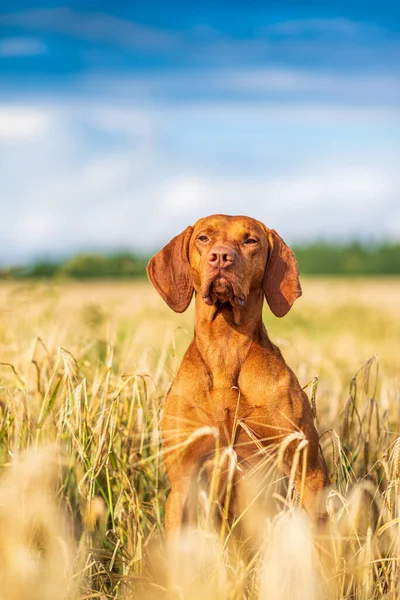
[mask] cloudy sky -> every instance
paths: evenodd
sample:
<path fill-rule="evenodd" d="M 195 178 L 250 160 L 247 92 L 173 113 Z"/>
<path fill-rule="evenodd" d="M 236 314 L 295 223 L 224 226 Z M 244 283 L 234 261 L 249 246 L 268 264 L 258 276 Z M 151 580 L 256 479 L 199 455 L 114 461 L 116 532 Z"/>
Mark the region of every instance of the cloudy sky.
<path fill-rule="evenodd" d="M 43 0 L 34 6 L 26 0 L 0 1 L 0 194 L 2 222 L 0 242 L 0 264 L 16 264 L 39 257 L 68 254 L 85 249 L 156 249 L 188 224 L 209 213 L 248 214 L 263 221 L 292 243 L 317 239 L 400 240 L 400 76 L 400 11 L 398 3 L 351 0 L 324 2 L 209 0 L 77 2 Z"/>

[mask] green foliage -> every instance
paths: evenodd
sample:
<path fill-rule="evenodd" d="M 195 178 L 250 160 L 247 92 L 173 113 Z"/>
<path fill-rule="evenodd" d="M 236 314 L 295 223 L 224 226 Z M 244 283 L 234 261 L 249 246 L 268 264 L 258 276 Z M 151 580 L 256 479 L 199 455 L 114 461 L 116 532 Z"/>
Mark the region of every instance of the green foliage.
<path fill-rule="evenodd" d="M 111 255 L 91 254 L 80 254 L 62 264 L 58 270 L 57 274 L 60 275 L 75 278 L 102 278 L 125 277 L 132 277 L 143 276 L 145 272 L 145 267 L 147 263 L 147 259 L 139 258 L 129 253 L 120 253 Z"/>
<path fill-rule="evenodd" d="M 148 261 L 148 257 L 137 256 L 127 252 L 121 252 L 112 254 L 82 253 L 68 259 L 56 262 L 43 260 L 23 268 L 17 268 L 6 270 L 0 270 L 0 277 L 7 278 L 30 279 L 66 278 L 79 279 L 89 279 L 96 278 L 100 279 L 113 278 L 123 278 L 144 277 L 145 273 L 145 268 Z"/>
<path fill-rule="evenodd" d="M 400 275 L 400 244 L 367 245 L 357 242 L 339 245 L 322 242 L 318 242 L 306 245 L 293 246 L 299 266 L 302 275 L 346 275 L 353 276 Z M 145 268 L 149 257 L 136 255 L 128 252 L 121 252 L 109 254 L 87 253 L 79 254 L 71 258 L 57 262 L 46 260 L 39 261 L 27 267 L 4 270 L 0 270 L 0 277 L 7 278 L 49 278 L 58 277 L 79 279 L 104 278 L 129 278 L 146 277 Z"/>
<path fill-rule="evenodd" d="M 31 277 L 36 278 L 51 278 L 56 274 L 58 267 L 57 263 L 51 261 L 43 260 L 36 263 L 27 269 Z"/>
<path fill-rule="evenodd" d="M 396 275 L 400 274 L 400 244 L 386 244 L 369 246 L 356 242 L 346 245 L 335 245 L 321 242 L 305 246 L 294 247 L 301 274 L 308 275 Z"/>

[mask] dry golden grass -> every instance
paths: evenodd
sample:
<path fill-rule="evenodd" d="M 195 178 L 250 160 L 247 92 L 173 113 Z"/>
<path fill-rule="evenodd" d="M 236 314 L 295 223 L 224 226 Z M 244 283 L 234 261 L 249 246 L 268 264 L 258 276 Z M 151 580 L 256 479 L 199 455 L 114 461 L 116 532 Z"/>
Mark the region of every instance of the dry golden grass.
<path fill-rule="evenodd" d="M 0 285 L 0 518 L 2 537 L 0 548 L 0 600 L 96 598 L 166 598 L 166 571 L 173 574 L 175 598 L 253 599 L 396 598 L 400 595 L 400 477 L 399 390 L 400 280 L 360 280 L 316 279 L 303 281 L 304 296 L 282 321 L 265 312 L 265 322 L 271 338 L 279 345 L 316 407 L 321 440 L 334 484 L 326 503 L 331 518 L 325 530 L 316 532 L 303 514 L 295 509 L 297 494 L 275 499 L 275 513 L 251 504 L 244 516 L 265 539 L 261 549 L 244 561 L 241 543 L 230 534 L 236 523 L 225 523 L 222 537 L 209 526 L 209 512 L 216 509 L 216 497 L 204 490 L 199 499 L 201 529 L 186 533 L 180 542 L 166 553 L 163 546 L 163 512 L 168 486 L 163 469 L 159 425 L 165 395 L 193 331 L 193 308 L 183 315 L 173 314 L 148 284 L 126 282 L 56 283 L 4 283 Z M 270 489 L 274 470 L 266 460 L 262 484 Z"/>

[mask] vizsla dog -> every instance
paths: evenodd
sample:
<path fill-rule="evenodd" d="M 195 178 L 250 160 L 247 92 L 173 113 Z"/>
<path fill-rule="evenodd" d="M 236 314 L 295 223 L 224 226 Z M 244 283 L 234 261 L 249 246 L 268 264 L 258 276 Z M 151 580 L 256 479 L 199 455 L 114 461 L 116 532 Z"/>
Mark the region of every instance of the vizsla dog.
<path fill-rule="evenodd" d="M 201 219 L 174 238 L 150 260 L 147 269 L 150 280 L 170 308 L 179 313 L 185 311 L 195 293 L 195 323 L 194 338 L 187 351 L 167 397 L 162 426 L 166 468 L 171 487 L 166 506 L 165 524 L 168 533 L 195 522 L 197 512 L 191 499 L 200 471 L 215 452 L 215 431 L 218 435 L 220 448 L 230 446 L 234 448 L 241 474 L 262 459 L 260 449 L 287 439 L 282 462 L 284 473 L 289 475 L 300 437 L 292 433 L 303 432 L 303 446 L 307 446 L 306 476 L 302 478 L 302 459 L 299 463 L 294 478 L 298 488 L 302 487 L 303 506 L 313 517 L 318 515 L 320 493 L 329 482 L 309 401 L 292 370 L 286 364 L 279 350 L 270 340 L 261 319 L 264 297 L 273 313 L 282 318 L 301 294 L 297 264 L 293 253 L 276 232 L 254 219 L 241 216 L 214 215 Z"/>

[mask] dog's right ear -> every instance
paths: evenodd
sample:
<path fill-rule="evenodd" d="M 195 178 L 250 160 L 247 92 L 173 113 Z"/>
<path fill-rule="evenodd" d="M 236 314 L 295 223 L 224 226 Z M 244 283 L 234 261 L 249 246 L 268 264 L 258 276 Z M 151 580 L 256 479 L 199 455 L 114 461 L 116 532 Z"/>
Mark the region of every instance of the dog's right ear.
<path fill-rule="evenodd" d="M 185 311 L 189 305 L 194 291 L 188 255 L 189 243 L 193 231 L 193 227 L 187 227 L 182 233 L 175 237 L 155 255 L 151 258 L 146 268 L 149 279 L 165 302 L 176 312 L 181 313 Z"/>
<path fill-rule="evenodd" d="M 293 252 L 284 242 L 275 230 L 267 230 L 269 242 L 269 254 L 264 275 L 263 286 L 266 299 L 271 310 L 277 317 L 284 317 L 290 309 L 296 299 L 302 295 L 302 291 L 300 286 L 298 265 Z"/>

